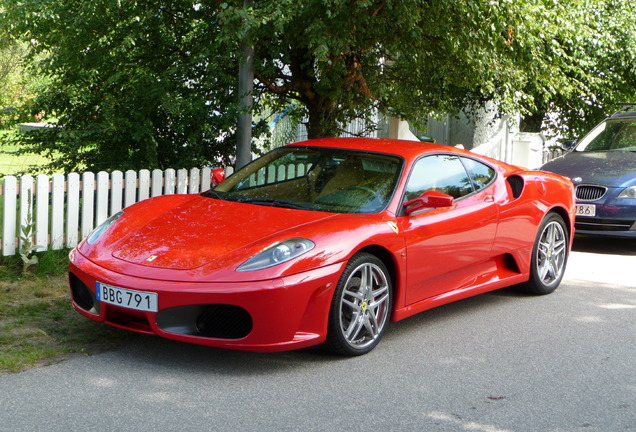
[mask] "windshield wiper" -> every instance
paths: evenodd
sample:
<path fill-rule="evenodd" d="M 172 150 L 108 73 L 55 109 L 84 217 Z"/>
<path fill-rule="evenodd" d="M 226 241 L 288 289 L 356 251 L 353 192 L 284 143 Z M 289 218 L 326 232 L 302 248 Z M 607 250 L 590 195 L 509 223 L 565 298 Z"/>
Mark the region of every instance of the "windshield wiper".
<path fill-rule="evenodd" d="M 274 199 L 254 198 L 242 198 L 237 200 L 237 202 L 246 203 L 276 207 L 296 209 L 307 209 L 304 206 L 289 202 L 285 201 L 282 201 Z"/>
<path fill-rule="evenodd" d="M 201 195 L 205 197 L 218 199 L 222 200 L 226 200 L 225 199 L 220 193 L 211 189 L 202 193 Z"/>

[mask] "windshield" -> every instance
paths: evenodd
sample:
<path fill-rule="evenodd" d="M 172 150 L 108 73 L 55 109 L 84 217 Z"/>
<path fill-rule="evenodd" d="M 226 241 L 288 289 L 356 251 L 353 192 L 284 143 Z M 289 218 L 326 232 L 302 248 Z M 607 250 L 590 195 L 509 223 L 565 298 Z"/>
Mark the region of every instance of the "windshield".
<path fill-rule="evenodd" d="M 618 119 L 604 121 L 587 134 L 576 147 L 575 151 L 597 152 L 618 151 L 636 151 L 636 119 Z"/>
<path fill-rule="evenodd" d="M 285 147 L 275 150 L 251 163 L 205 194 L 212 197 L 239 202 L 248 202 L 256 204 L 343 213 L 376 213 L 386 208 L 392 196 L 401 170 L 402 160 L 395 156 L 373 153 L 331 148 Z"/>

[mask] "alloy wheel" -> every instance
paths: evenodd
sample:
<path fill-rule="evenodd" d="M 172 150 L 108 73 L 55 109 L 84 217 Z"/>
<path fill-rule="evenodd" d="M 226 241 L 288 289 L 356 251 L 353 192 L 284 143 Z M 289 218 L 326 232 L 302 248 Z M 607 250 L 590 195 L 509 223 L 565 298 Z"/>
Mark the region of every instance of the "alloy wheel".
<path fill-rule="evenodd" d="M 565 264 L 567 256 L 567 237 L 562 225 L 556 221 L 552 221 L 545 226 L 540 238 L 537 250 L 537 267 L 538 275 L 542 283 L 548 286 L 559 280 L 565 268 Z"/>
<path fill-rule="evenodd" d="M 339 318 L 340 330 L 344 339 L 353 349 L 365 349 L 374 343 L 382 333 L 389 316 L 390 296 L 389 280 L 384 271 L 376 264 L 365 262 L 354 269 L 350 274 L 342 291 L 339 304 Z"/>

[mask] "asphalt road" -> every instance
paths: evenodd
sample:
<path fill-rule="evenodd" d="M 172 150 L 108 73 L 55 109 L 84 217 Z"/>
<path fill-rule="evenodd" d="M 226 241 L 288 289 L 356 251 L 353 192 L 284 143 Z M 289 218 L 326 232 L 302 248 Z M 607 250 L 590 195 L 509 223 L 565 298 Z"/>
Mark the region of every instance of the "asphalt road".
<path fill-rule="evenodd" d="M 152 338 L 136 346 L 104 354 L 73 359 L 53 366 L 0 377 L 0 431 L 446 431 L 511 432 L 636 431 L 636 242 L 577 239 L 564 282 L 554 294 L 542 297 L 524 296 L 510 288 L 448 305 L 392 325 L 383 342 L 369 355 L 351 359 L 334 358 L 316 349 L 274 354 L 259 354 L 218 350 Z"/>

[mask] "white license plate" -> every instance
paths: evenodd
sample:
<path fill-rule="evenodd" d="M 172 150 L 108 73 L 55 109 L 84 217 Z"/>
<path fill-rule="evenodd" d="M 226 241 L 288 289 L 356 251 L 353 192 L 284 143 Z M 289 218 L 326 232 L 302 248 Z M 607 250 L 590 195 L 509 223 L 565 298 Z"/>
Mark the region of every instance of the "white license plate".
<path fill-rule="evenodd" d="M 158 295 L 155 293 L 127 289 L 113 286 L 99 282 L 97 282 L 96 288 L 96 296 L 97 300 L 107 303 L 127 308 L 144 311 L 158 312 Z"/>
<path fill-rule="evenodd" d="M 576 204 L 576 215 L 579 216 L 587 216 L 594 217 L 596 212 L 596 206 L 591 204 Z"/>

